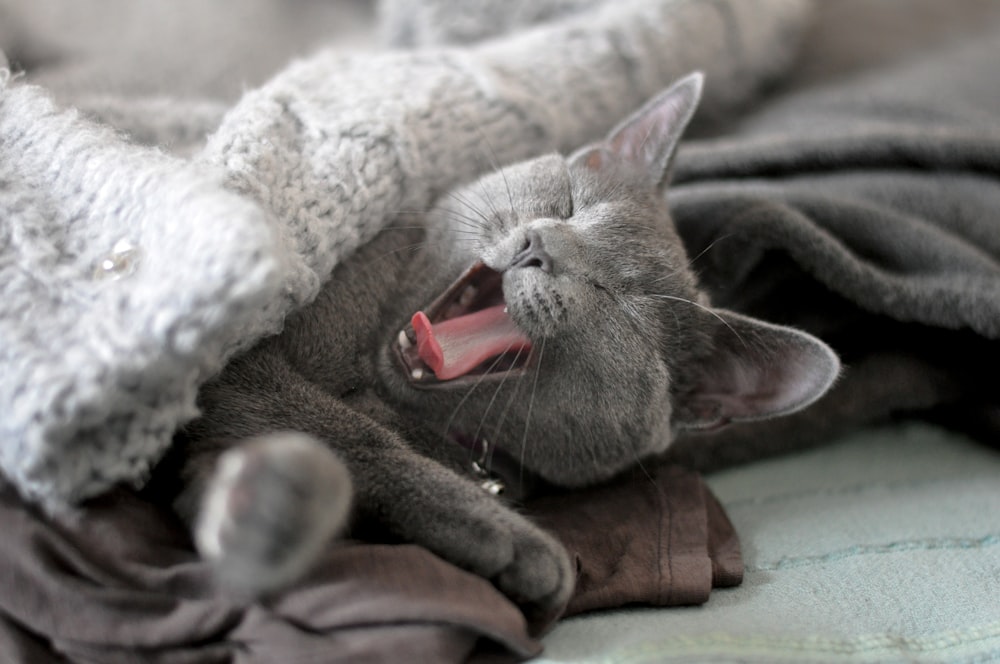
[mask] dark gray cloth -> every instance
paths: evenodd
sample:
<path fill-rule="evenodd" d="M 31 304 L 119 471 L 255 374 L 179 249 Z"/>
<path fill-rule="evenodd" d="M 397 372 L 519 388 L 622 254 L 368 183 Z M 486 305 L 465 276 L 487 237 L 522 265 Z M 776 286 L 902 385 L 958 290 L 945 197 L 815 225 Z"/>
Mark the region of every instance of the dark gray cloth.
<path fill-rule="evenodd" d="M 814 441 L 846 428 L 903 413 L 938 417 L 990 438 L 1000 431 L 1000 395 L 995 378 L 1000 364 L 1000 70 L 1000 33 L 950 52 L 780 98 L 743 121 L 723 137 L 691 142 L 681 149 L 671 201 L 676 221 L 699 273 L 716 304 L 805 328 L 824 338 L 844 357 L 846 369 L 838 387 L 804 414 L 771 423 L 743 425 L 716 434 L 691 436 L 676 447 L 672 456 L 702 468 L 714 468 Z"/>

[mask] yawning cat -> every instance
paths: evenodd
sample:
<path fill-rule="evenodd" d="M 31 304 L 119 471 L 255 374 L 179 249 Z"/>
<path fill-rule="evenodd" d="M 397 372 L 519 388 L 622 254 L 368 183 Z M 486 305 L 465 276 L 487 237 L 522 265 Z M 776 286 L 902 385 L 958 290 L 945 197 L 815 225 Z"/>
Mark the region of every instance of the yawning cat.
<path fill-rule="evenodd" d="M 839 371 L 839 362 L 828 346 L 806 334 L 713 308 L 699 289 L 669 215 L 665 193 L 675 148 L 701 97 L 702 76 L 695 73 L 674 84 L 613 130 L 605 140 L 565 157 L 553 154 L 504 168 L 441 197 L 433 211 L 414 219 L 403 219 L 340 265 L 315 302 L 289 318 L 283 331 L 235 359 L 200 393 L 201 416 L 178 435 L 173 456 L 181 461 L 176 507 L 192 524 L 200 552 L 217 563 L 221 580 L 240 592 L 261 593 L 279 588 L 301 574 L 346 520 L 350 504 L 353 523 L 372 522 L 490 580 L 524 608 L 546 610 L 561 604 L 572 590 L 573 572 L 562 546 L 494 494 L 530 475 L 567 488 L 598 482 L 668 447 L 677 431 L 786 414 L 806 406 L 825 392 Z"/>

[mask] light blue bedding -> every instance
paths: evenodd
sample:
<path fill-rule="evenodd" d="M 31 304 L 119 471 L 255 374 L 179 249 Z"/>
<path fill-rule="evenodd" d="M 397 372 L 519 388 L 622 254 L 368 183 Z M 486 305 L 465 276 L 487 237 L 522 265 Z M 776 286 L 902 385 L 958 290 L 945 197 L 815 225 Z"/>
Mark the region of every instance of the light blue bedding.
<path fill-rule="evenodd" d="M 1000 660 L 1000 456 L 996 451 L 929 426 L 911 424 L 860 433 L 821 449 L 716 474 L 708 479 L 741 536 L 747 570 L 742 587 L 715 591 L 706 606 L 688 608 L 652 609 L 636 608 L 581 616 L 563 621 L 545 640 L 545 653 L 536 663 L 773 662 L 983 662 Z"/>

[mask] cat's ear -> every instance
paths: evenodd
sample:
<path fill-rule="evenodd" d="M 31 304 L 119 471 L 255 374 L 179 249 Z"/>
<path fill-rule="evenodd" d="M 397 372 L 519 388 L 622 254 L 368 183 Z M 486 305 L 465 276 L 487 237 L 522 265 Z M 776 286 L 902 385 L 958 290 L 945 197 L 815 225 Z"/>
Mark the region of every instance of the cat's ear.
<path fill-rule="evenodd" d="M 674 423 L 684 429 L 711 429 L 733 422 L 758 420 L 791 413 L 806 407 L 822 396 L 832 386 L 840 371 L 840 362 L 834 351 L 816 337 L 792 328 L 775 325 L 734 313 L 716 309 L 713 333 L 713 352 L 705 359 L 689 369 L 680 392 L 674 396 Z"/>
<path fill-rule="evenodd" d="M 702 93 L 704 77 L 701 72 L 694 72 L 675 83 L 669 88 L 650 100 L 640 109 L 613 129 L 603 142 L 582 149 L 570 157 L 570 161 L 595 171 L 605 168 L 614 160 L 623 160 L 648 175 L 653 186 L 663 190 L 669 182 L 672 163 L 680 138 L 695 112 Z"/>

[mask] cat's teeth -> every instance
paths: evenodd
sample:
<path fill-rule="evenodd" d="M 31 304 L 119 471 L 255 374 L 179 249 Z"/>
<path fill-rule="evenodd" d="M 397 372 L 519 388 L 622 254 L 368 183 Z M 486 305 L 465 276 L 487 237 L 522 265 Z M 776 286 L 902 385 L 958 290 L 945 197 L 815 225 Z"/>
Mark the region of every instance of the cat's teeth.
<path fill-rule="evenodd" d="M 476 286 L 468 285 L 462 293 L 459 300 L 459 304 L 464 307 L 467 307 L 471 305 L 477 294 Z"/>
<path fill-rule="evenodd" d="M 409 338 L 405 331 L 406 330 L 400 330 L 398 337 L 398 343 L 401 348 L 405 350 L 411 347 L 412 343 Z"/>
<path fill-rule="evenodd" d="M 424 377 L 424 372 L 422 368 L 417 367 L 411 371 L 411 375 L 414 380 L 420 380 Z"/>

